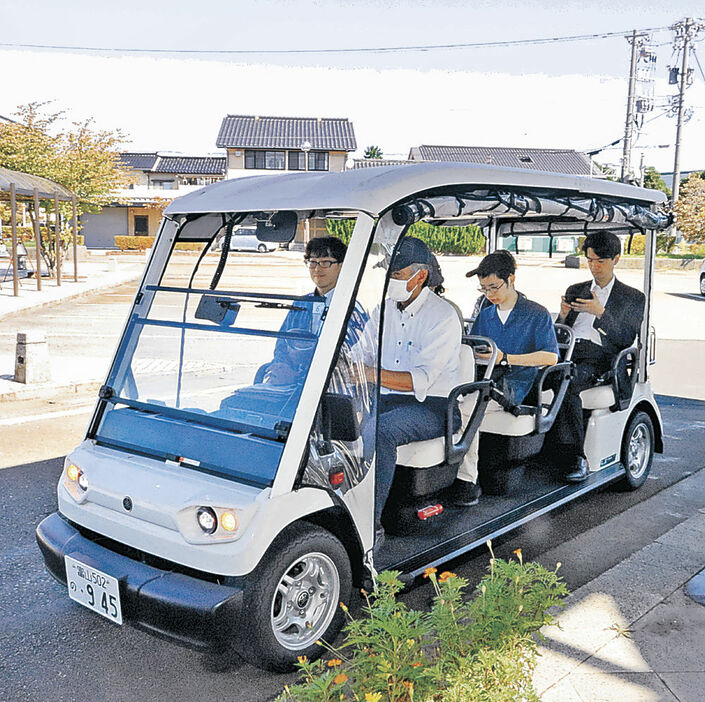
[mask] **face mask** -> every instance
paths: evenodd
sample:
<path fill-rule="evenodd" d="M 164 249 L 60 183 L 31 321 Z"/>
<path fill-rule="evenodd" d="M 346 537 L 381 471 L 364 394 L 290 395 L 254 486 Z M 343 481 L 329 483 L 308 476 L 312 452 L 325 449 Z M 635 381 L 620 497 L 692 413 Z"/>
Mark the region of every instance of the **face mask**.
<path fill-rule="evenodd" d="M 407 301 L 413 293 L 416 287 L 415 285 L 411 290 L 407 290 L 407 280 L 400 280 L 391 278 L 389 282 L 387 290 L 387 297 L 394 301 L 402 303 Z"/>

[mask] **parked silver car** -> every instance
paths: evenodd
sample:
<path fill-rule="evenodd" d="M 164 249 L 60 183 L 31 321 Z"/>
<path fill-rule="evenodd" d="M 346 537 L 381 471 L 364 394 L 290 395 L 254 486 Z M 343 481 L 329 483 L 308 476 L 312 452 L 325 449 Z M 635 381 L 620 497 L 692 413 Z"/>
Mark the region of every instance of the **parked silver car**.
<path fill-rule="evenodd" d="M 268 242 L 262 242 L 256 237 L 256 228 L 242 227 L 233 232 L 230 243 L 230 250 L 255 251 L 262 253 L 270 252 L 276 249 L 278 245 Z M 222 249 L 224 237 L 219 237 L 217 244 L 217 249 Z"/>

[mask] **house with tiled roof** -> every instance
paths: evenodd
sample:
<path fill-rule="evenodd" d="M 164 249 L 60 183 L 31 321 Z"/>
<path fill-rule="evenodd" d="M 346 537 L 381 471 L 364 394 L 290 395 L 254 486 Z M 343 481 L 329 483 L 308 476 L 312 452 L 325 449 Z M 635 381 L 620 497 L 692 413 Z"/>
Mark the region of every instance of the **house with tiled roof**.
<path fill-rule="evenodd" d="M 569 149 L 552 149 L 512 147 L 422 145 L 410 149 L 409 160 L 417 161 L 466 162 L 480 164 L 490 164 L 503 167 L 519 168 L 577 175 L 593 175 L 592 161 L 585 153 Z"/>
<path fill-rule="evenodd" d="M 115 202 L 110 206 L 103 208 L 100 214 L 86 214 L 82 216 L 82 233 L 88 248 L 113 248 L 115 235 L 156 236 L 161 217 L 162 206 L 174 198 L 225 178 L 226 156 L 187 156 L 156 152 L 124 152 L 119 155 L 121 167 L 130 174 L 131 181 L 127 188 L 117 193 Z"/>
<path fill-rule="evenodd" d="M 215 145 L 227 151 L 227 178 L 231 178 L 262 174 L 315 171 L 344 171 L 349 152 L 355 151 L 357 146 L 353 125 L 347 118 L 319 118 L 240 115 L 228 115 L 223 119 Z"/>

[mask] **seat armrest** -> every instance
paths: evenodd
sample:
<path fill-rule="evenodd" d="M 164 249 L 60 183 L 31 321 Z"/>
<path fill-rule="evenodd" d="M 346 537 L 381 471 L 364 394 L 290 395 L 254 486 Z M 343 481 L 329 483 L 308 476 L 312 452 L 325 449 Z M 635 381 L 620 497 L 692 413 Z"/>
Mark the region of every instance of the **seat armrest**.
<path fill-rule="evenodd" d="M 638 375 L 638 361 L 639 351 L 637 347 L 633 346 L 619 352 L 613 360 L 611 369 L 609 375 L 615 398 L 615 405 L 610 407 L 610 411 L 620 411 L 628 408 L 631 400 Z M 620 377 L 620 368 L 624 365 L 624 376 Z M 631 359 L 631 373 L 629 373 L 628 366 Z M 627 377 L 627 383 L 623 382 L 623 377 Z"/>
<path fill-rule="evenodd" d="M 474 352 L 475 347 L 481 347 L 486 346 L 491 349 L 491 355 L 487 363 L 485 371 L 483 375 L 483 380 L 490 380 L 495 367 L 498 354 L 498 349 L 496 343 L 488 337 L 476 335 L 462 335 L 462 343 L 471 346 Z M 485 360 L 481 359 L 481 362 L 484 366 Z M 478 362 L 477 356 L 475 361 Z"/>
<path fill-rule="evenodd" d="M 474 382 L 462 384 L 454 388 L 449 395 L 446 416 L 445 451 L 448 464 L 457 464 L 461 463 L 471 444 L 474 437 L 478 430 L 484 416 L 486 408 L 491 398 L 490 392 L 491 380 L 482 380 Z M 453 418 L 458 396 L 478 392 L 477 401 L 461 437 L 456 444 L 453 440 Z"/>
<path fill-rule="evenodd" d="M 549 431 L 553 424 L 563 401 L 570 381 L 573 373 L 574 364 L 569 361 L 564 361 L 551 366 L 545 366 L 538 378 L 537 394 L 538 398 L 538 410 L 536 414 L 536 433 L 545 433 Z M 541 398 L 545 383 L 548 377 L 554 374 L 559 374 L 560 378 L 559 385 L 548 408 L 547 414 L 543 416 Z"/>

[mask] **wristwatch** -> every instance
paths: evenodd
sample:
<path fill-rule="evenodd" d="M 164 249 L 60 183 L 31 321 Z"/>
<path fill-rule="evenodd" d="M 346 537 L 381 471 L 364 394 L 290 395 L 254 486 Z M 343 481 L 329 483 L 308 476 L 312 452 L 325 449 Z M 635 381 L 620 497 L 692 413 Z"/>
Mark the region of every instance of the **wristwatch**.
<path fill-rule="evenodd" d="M 503 351 L 502 352 L 502 358 L 499 362 L 499 365 L 504 367 L 509 366 L 509 363 L 507 357 L 507 353 Z"/>

